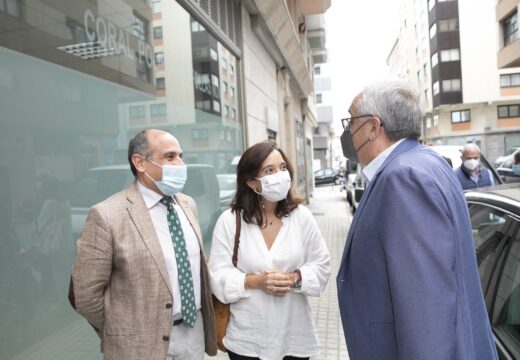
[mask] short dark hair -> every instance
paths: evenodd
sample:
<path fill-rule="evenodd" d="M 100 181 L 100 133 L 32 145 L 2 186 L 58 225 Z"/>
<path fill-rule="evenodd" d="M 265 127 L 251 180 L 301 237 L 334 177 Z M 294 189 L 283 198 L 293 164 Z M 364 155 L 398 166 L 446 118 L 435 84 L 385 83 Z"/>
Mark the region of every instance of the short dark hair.
<path fill-rule="evenodd" d="M 134 176 L 137 176 L 137 171 L 135 167 L 132 162 L 132 158 L 133 154 L 137 154 L 141 155 L 146 158 L 150 157 L 149 156 L 148 128 L 136 134 L 129 142 L 128 151 L 128 159 L 130 166 L 132 172 Z"/>
<path fill-rule="evenodd" d="M 277 145 L 275 141 L 271 140 L 267 140 L 256 144 L 247 149 L 241 156 L 240 160 L 237 167 L 237 192 L 231 204 L 232 211 L 242 211 L 243 218 L 246 223 L 264 224 L 264 217 L 260 200 L 260 195 L 256 194 L 247 184 L 247 182 L 255 179 L 265 159 L 275 150 L 279 152 L 286 163 L 286 166 L 292 179 L 294 179 L 292 166 L 286 155 Z M 286 216 L 301 203 L 301 199 L 295 198 L 292 194 L 290 189 L 285 200 L 278 201 L 275 211 L 275 215 L 279 218 Z"/>
<path fill-rule="evenodd" d="M 517 150 L 514 154 L 514 163 L 515 165 L 519 165 L 520 163 L 520 150 Z"/>

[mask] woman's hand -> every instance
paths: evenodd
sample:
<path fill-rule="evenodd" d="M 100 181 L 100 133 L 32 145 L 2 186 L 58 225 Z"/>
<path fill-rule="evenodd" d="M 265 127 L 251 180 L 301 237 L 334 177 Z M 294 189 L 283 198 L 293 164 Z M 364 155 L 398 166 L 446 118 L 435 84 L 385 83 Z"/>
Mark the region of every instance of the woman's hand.
<path fill-rule="evenodd" d="M 294 282 L 294 276 L 290 273 L 283 272 L 277 269 L 266 269 L 263 274 L 250 274 L 246 275 L 246 288 L 257 288 L 263 290 L 265 293 L 276 296 L 284 296 L 291 289 Z"/>

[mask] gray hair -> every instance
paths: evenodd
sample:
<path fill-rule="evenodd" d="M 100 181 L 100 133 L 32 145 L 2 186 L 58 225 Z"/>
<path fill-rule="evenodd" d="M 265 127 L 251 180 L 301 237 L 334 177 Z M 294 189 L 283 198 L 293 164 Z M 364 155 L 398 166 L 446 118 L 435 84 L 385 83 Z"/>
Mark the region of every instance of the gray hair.
<path fill-rule="evenodd" d="M 137 154 L 142 155 L 146 160 L 149 156 L 149 144 L 147 134 L 148 136 L 148 129 L 145 129 L 136 134 L 129 142 L 128 153 L 128 159 L 132 173 L 136 176 L 137 175 L 137 171 L 132 162 L 132 158 L 133 154 Z"/>
<path fill-rule="evenodd" d="M 419 94 L 409 83 L 399 80 L 381 82 L 365 87 L 362 93 L 356 108 L 359 114 L 370 114 L 379 117 L 383 125 L 385 132 L 390 140 L 398 140 L 404 138 L 419 139 L 421 132 L 421 122 L 423 114 L 423 107 Z"/>

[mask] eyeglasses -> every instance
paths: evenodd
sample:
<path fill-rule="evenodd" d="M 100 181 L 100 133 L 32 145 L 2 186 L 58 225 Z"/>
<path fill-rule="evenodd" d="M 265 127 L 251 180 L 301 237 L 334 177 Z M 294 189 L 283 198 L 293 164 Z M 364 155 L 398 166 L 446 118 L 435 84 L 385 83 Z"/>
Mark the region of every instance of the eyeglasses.
<path fill-rule="evenodd" d="M 374 115 L 366 114 L 368 115 L 363 115 L 347 118 L 345 118 L 341 119 L 342 124 L 345 131 L 350 131 L 352 120 L 359 118 L 368 117 L 374 117 Z"/>

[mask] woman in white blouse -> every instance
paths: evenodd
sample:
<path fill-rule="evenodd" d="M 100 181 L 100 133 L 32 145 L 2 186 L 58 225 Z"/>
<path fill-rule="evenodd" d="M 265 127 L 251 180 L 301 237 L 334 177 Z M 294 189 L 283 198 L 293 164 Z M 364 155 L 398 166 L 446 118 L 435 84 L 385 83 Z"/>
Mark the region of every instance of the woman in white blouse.
<path fill-rule="evenodd" d="M 219 218 L 214 230 L 209 265 L 212 278 L 212 289 L 216 297 L 224 303 L 230 303 L 231 317 L 223 342 L 231 359 L 254 359 L 271 360 L 306 359 L 319 353 L 317 334 L 307 296 L 319 296 L 326 286 L 330 273 L 330 257 L 326 244 L 310 211 L 292 196 L 290 189 L 293 171 L 288 159 L 273 141 L 265 141 L 250 147 L 242 155 L 237 168 L 237 192 L 231 206 Z M 237 267 L 233 267 L 232 258 L 236 226 L 235 211 L 241 212 L 241 225 Z"/>

